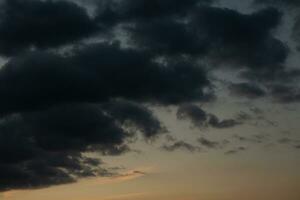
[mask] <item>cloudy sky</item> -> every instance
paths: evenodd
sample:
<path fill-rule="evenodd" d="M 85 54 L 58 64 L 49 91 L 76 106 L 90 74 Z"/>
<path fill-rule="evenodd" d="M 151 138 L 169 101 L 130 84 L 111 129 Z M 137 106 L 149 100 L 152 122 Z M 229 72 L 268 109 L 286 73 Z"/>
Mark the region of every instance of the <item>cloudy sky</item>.
<path fill-rule="evenodd" d="M 187 200 L 284 200 L 300 200 L 300 175 L 299 171 L 300 161 L 300 105 L 300 1 L 296 0 L 67 0 L 0 0 L 0 200 Z"/>

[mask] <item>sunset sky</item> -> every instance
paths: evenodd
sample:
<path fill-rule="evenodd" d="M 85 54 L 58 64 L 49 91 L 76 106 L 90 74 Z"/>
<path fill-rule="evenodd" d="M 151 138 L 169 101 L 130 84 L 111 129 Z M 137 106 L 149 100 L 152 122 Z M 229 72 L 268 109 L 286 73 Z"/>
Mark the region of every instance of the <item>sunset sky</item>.
<path fill-rule="evenodd" d="M 300 122 L 300 1 L 295 0 L 93 0 L 0 0 L 0 200 L 268 200 L 300 200 Z"/>

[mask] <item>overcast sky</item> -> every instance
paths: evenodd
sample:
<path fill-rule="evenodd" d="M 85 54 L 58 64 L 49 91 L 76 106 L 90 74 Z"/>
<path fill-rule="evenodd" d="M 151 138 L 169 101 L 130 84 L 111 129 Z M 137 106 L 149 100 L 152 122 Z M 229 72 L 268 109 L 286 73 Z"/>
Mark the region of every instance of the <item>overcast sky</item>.
<path fill-rule="evenodd" d="M 67 200 L 221 200 L 283 200 L 299 200 L 300 174 L 300 137 L 299 133 L 300 105 L 300 1 L 295 0 L 69 0 L 1 0 L 0 5 L 0 195 L 0 200 Z"/>

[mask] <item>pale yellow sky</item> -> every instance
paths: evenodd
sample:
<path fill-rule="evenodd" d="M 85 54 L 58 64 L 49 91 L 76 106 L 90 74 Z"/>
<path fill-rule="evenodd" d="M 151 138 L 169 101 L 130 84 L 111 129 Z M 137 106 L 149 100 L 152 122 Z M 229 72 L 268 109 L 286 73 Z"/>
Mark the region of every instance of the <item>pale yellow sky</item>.
<path fill-rule="evenodd" d="M 124 166 L 123 175 L 111 178 L 98 178 L 82 180 L 74 184 L 58 186 L 39 190 L 11 191 L 3 193 L 0 197 L 1 200 L 115 200 L 234 200 L 242 199 L 247 200 L 264 200 L 268 199 L 277 200 L 300 200 L 300 175 L 298 171 L 300 164 L 299 151 L 291 148 L 290 146 L 275 144 L 274 138 L 282 136 L 284 130 L 288 127 L 290 131 L 295 130 L 299 126 L 295 120 L 297 113 L 274 107 L 272 112 L 281 112 L 282 114 L 272 118 L 280 120 L 281 124 L 276 127 L 263 125 L 263 131 L 267 134 L 272 134 L 272 141 L 257 145 L 249 144 L 247 151 L 232 155 L 224 155 L 224 149 L 214 150 L 206 150 L 192 153 L 185 151 L 166 152 L 160 149 L 160 141 L 148 144 L 141 142 L 135 144 L 132 148 L 142 149 L 142 153 L 129 153 L 122 156 L 112 157 L 101 157 L 105 162 L 107 166 Z M 173 124 L 175 115 L 169 110 L 156 109 L 156 112 L 174 136 L 187 140 L 194 140 L 201 135 L 214 139 L 229 138 L 234 134 L 242 133 L 246 135 L 262 129 L 262 126 L 244 125 L 235 129 L 216 131 L 218 130 L 206 130 L 190 129 L 190 123 L 180 122 Z M 224 102 L 223 106 L 232 112 L 232 108 Z M 223 116 L 231 115 L 223 108 Z M 134 173 L 140 171 L 145 173 Z"/>
<path fill-rule="evenodd" d="M 16 191 L 12 191 L 4 193 L 1 199 L 6 200 L 74 200 L 156 200 L 227 200 L 235 199 L 252 200 L 263 200 L 267 199 L 278 200 L 286 199 L 293 200 L 299 200 L 300 194 L 298 190 L 300 185 L 300 174 L 297 172 L 300 165 L 300 159 L 297 158 L 298 154 L 294 153 L 279 148 L 271 150 L 274 153 L 271 157 L 270 152 L 259 150 L 248 151 L 238 155 L 226 156 L 220 152 L 190 154 L 182 152 L 172 153 L 159 153 L 153 150 L 146 155 L 138 155 L 130 154 L 123 157 L 111 159 L 111 163 L 121 163 L 125 166 L 135 165 L 140 167 L 133 168 L 129 171 L 125 171 L 123 176 L 112 178 L 99 178 L 84 180 L 74 184 L 59 186 L 38 190 Z M 137 174 L 133 171 L 142 171 L 146 174 Z M 257 157 L 258 153 L 261 157 Z"/>

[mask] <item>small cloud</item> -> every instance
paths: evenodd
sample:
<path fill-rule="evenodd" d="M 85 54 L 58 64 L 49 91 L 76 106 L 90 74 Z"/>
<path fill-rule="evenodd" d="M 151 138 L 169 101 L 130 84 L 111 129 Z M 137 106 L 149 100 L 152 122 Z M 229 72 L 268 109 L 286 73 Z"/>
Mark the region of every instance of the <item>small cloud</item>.
<path fill-rule="evenodd" d="M 166 144 L 161 147 L 164 150 L 171 152 L 178 150 L 184 150 L 194 153 L 192 152 L 197 152 L 201 151 L 201 148 L 197 146 L 193 145 L 183 141 L 178 141 L 174 143 L 169 145 Z"/>
<path fill-rule="evenodd" d="M 207 139 L 203 137 L 202 137 L 197 140 L 201 145 L 206 147 L 209 148 L 213 149 L 220 148 L 220 143 L 218 142 L 212 141 Z"/>
<path fill-rule="evenodd" d="M 230 150 L 226 152 L 225 151 L 225 155 L 231 155 L 236 154 L 247 150 L 246 149 L 245 147 L 237 147 L 237 148 Z"/>
<path fill-rule="evenodd" d="M 177 113 L 177 118 L 180 120 L 187 120 L 185 119 L 191 120 L 194 126 L 199 127 L 197 128 L 209 127 L 221 129 L 226 128 L 231 128 L 236 126 L 242 124 L 242 123 L 234 119 L 230 119 L 220 120 L 216 115 L 208 113 L 198 106 L 193 104 L 184 104 L 179 107 Z"/>
<path fill-rule="evenodd" d="M 233 138 L 238 141 L 240 142 L 251 143 L 260 144 L 258 143 L 263 143 L 265 140 L 266 139 L 264 135 L 255 135 L 249 136 L 247 137 L 238 135 L 234 135 Z"/>

